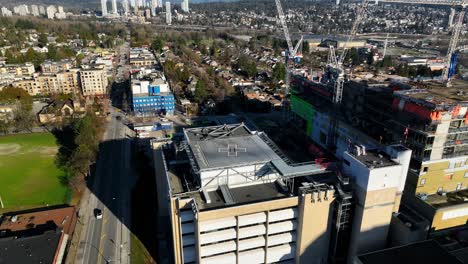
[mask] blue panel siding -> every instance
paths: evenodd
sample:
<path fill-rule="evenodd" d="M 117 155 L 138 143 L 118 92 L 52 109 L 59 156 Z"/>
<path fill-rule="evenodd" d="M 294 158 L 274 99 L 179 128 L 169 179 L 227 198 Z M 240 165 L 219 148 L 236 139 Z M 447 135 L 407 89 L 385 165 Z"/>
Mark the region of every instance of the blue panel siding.
<path fill-rule="evenodd" d="M 172 115 L 174 111 L 175 107 L 175 103 L 174 96 L 171 94 L 167 95 L 155 95 L 139 97 L 134 97 L 132 101 L 133 101 L 133 108 L 134 114 L 138 116 L 141 115 L 147 116 L 152 115 L 156 115 L 160 113 L 165 113 L 168 115 Z"/>

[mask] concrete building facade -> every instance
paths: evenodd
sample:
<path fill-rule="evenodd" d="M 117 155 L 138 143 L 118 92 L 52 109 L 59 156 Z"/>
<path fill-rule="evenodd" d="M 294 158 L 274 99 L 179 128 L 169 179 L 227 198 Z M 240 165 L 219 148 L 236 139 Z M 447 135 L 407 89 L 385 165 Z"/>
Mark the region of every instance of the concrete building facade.
<path fill-rule="evenodd" d="M 465 164 L 468 158 L 467 138 L 468 126 L 467 111 L 468 107 L 465 102 L 464 90 L 442 87 L 430 83 L 426 84 L 430 89 L 424 89 L 407 84 L 392 82 L 386 84 L 370 85 L 350 81 L 345 83 L 342 102 L 338 110 L 332 107 L 333 85 L 325 81 L 329 77 L 325 74 L 321 82 L 314 81 L 302 76 L 294 76 L 292 81 L 293 91 L 291 108 L 305 132 L 309 136 L 316 142 L 328 148 L 332 145 L 336 156 L 341 158 L 347 144 L 351 143 L 373 148 L 398 142 L 412 150 L 412 157 L 404 191 L 410 196 L 416 196 L 429 206 L 433 212 L 449 210 L 455 212 L 457 221 L 450 221 L 433 219 L 437 213 L 427 214 L 433 228 L 450 226 L 449 222 L 460 223 L 468 221 L 468 211 L 442 208 L 451 204 L 457 207 L 468 207 L 465 202 L 449 203 L 445 197 L 449 194 L 465 197 L 461 191 L 468 188 L 468 168 Z M 333 137 L 330 133 L 330 124 L 337 125 Z"/>
<path fill-rule="evenodd" d="M 383 248 L 392 214 L 399 207 L 400 195 L 411 152 L 401 146 L 394 146 L 386 150 L 385 156 L 372 152 L 356 154 L 346 153 L 350 166 L 343 175 L 332 172 L 329 165 L 313 163 L 293 164 L 263 132 L 251 131 L 243 124 L 185 129 L 183 140 L 162 139 L 153 140 L 152 144 L 160 217 L 169 221 L 167 225 L 171 232 L 174 263 L 326 263 L 339 261 L 343 262 L 357 252 L 367 252 L 376 248 Z M 353 205 L 352 183 L 358 188 L 356 214 Z M 385 229 L 372 234 L 372 240 L 368 240 L 368 233 L 374 226 Z M 371 168 L 367 160 L 378 162 L 380 168 Z M 385 187 L 377 183 L 385 178 Z M 354 242 L 358 248 L 349 247 Z"/>
<path fill-rule="evenodd" d="M 92 68 L 90 69 L 82 69 L 79 74 L 80 78 L 80 83 L 83 96 L 104 96 L 107 94 L 108 82 L 106 71 L 103 69 Z"/>

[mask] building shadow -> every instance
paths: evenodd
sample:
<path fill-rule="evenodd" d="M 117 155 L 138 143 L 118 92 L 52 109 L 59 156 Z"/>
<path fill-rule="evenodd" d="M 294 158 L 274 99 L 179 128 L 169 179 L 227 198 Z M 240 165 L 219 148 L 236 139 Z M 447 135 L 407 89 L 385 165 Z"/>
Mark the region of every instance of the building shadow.
<path fill-rule="evenodd" d="M 120 139 L 105 141 L 100 144 L 98 156 L 95 165 L 91 167 L 90 174 L 86 180 L 87 187 L 97 198 L 101 202 L 103 207 L 98 209 L 103 210 L 104 218 L 111 216 L 105 215 L 110 213 L 117 218 L 119 222 L 126 226 L 134 236 L 140 240 L 148 251 L 152 258 L 156 260 L 157 255 L 157 239 L 155 239 L 157 232 L 157 222 L 156 185 L 153 173 L 151 158 L 146 155 L 144 150 L 140 149 L 133 138 L 128 137 Z M 129 214 L 125 215 L 124 209 L 129 209 Z M 89 215 L 93 215 L 93 212 L 88 212 Z M 108 239 L 113 244 L 113 240 Z"/>

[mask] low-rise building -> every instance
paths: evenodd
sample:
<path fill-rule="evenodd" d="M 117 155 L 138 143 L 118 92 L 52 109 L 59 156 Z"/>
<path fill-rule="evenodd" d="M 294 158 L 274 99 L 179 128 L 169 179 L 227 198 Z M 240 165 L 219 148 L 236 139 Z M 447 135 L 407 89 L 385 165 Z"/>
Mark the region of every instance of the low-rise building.
<path fill-rule="evenodd" d="M 169 115 L 173 115 L 175 107 L 175 101 L 173 93 L 169 90 L 169 84 L 163 78 L 154 76 L 154 74 L 150 74 L 140 79 L 132 79 L 131 85 L 132 93 L 132 110 L 136 116 L 152 116 L 162 114 Z M 162 76 L 161 72 L 160 76 Z"/>
<path fill-rule="evenodd" d="M 50 103 L 46 106 L 42 108 L 38 115 L 38 119 L 40 123 L 49 123 L 60 122 L 68 118 L 74 117 L 76 112 L 82 112 L 85 110 L 80 107 L 81 106 L 78 99 L 75 103 L 75 101 L 70 99 L 66 100 L 56 100 Z"/>

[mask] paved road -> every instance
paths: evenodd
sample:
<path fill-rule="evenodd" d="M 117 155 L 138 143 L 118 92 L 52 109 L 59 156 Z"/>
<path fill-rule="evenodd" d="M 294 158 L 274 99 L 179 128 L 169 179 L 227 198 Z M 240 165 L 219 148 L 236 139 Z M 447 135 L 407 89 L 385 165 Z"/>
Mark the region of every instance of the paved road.
<path fill-rule="evenodd" d="M 131 246 L 130 241 L 131 191 L 136 181 L 136 177 L 131 168 L 131 143 L 134 133 L 115 117 L 123 115 L 111 106 L 111 113 L 100 149 L 93 182 L 83 199 L 85 200 L 80 209 L 83 228 L 81 235 L 77 256 L 74 262 L 79 264 L 98 263 L 130 263 Z M 102 209 L 103 219 L 96 219 L 94 213 L 95 208 Z M 126 64 L 122 60 L 119 64 Z M 124 74 L 120 71 L 118 75 Z"/>
<path fill-rule="evenodd" d="M 100 153 L 97 164 L 94 184 L 90 188 L 89 197 L 88 202 L 83 205 L 80 211 L 82 212 L 82 222 L 84 226 L 81 237 L 79 250 L 77 256 L 76 263 L 130 263 L 130 207 L 131 190 L 135 182 L 134 174 L 132 172 L 130 166 L 131 153 L 129 136 L 133 136 L 132 131 L 114 117 L 118 114 L 112 109 L 112 118 L 107 127 L 105 135 L 105 139 L 100 148 Z M 95 207 L 101 209 L 103 213 L 103 219 L 95 219 L 94 212 Z"/>

